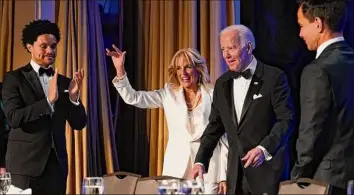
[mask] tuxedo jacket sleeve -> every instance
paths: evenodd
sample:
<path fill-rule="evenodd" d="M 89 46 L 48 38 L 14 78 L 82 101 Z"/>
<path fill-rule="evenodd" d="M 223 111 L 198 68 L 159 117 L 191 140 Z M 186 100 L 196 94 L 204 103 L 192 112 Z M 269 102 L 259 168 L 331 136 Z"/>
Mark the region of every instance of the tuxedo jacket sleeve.
<path fill-rule="evenodd" d="M 298 155 L 298 159 L 292 171 L 292 177 L 300 176 L 303 177 L 311 177 L 316 170 L 317 166 L 315 163 L 319 161 L 315 159 L 321 159 L 323 155 L 320 151 L 315 152 L 315 146 L 320 139 L 318 138 L 323 135 L 325 127 L 325 123 L 329 115 L 332 103 L 332 92 L 330 82 L 327 74 L 321 67 L 316 64 L 310 64 L 304 68 L 301 78 L 300 100 L 301 106 L 301 120 L 299 128 L 299 136 L 296 148 Z"/>
<path fill-rule="evenodd" d="M 40 117 L 51 114 L 51 110 L 46 97 L 43 98 L 35 103 L 31 105 L 24 106 L 23 104 L 22 98 L 26 98 L 21 95 L 21 91 L 19 89 L 20 84 L 18 80 L 14 74 L 11 72 L 5 75 L 4 78 L 3 88 L 2 90 L 4 106 L 4 112 L 6 116 L 10 126 L 13 128 L 17 128 L 23 125 L 40 119 Z"/>
<path fill-rule="evenodd" d="M 218 143 L 220 138 L 225 134 L 225 129 L 222 123 L 220 116 L 219 111 L 215 104 L 218 100 L 218 98 L 217 89 L 214 89 L 213 96 L 213 101 L 211 105 L 211 112 L 209 118 L 209 122 L 201 138 L 201 143 L 196 156 L 195 163 L 201 163 L 203 164 L 206 171 L 208 171 L 210 158 L 212 157 L 214 149 Z"/>
<path fill-rule="evenodd" d="M 272 90 L 271 97 L 272 108 L 275 114 L 276 122 L 273 126 L 269 134 L 261 141 L 260 145 L 264 147 L 272 156 L 276 155 L 279 149 L 286 144 L 293 130 L 293 126 L 294 124 L 292 111 L 293 109 L 293 105 L 291 97 L 290 87 L 289 87 L 287 78 L 286 74 L 283 72 L 276 77 Z"/>
<path fill-rule="evenodd" d="M 85 109 L 80 99 L 77 101 L 79 101 L 79 105 L 76 105 L 71 102 L 69 98 L 69 94 L 62 91 L 58 94 L 66 97 L 63 97 L 69 101 L 65 101 L 67 105 L 66 106 L 67 109 L 69 109 L 69 111 L 67 116 L 67 120 L 71 127 L 76 130 L 82 130 L 86 125 L 87 121 L 87 117 Z M 58 75 L 58 79 L 61 79 L 64 83 L 64 87 L 65 85 L 68 90 L 71 81 L 72 80 L 62 75 Z M 63 109 L 61 108 L 55 107 L 57 108 L 55 109 Z"/>

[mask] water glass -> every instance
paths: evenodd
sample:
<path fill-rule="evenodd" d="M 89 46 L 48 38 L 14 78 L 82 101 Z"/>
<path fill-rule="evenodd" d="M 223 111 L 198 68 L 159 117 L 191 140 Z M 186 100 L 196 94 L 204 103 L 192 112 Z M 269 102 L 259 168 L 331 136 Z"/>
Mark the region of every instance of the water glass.
<path fill-rule="evenodd" d="M 104 190 L 104 181 L 102 177 L 88 177 L 83 179 L 82 188 L 82 194 L 99 195 L 103 194 Z"/>
<path fill-rule="evenodd" d="M 349 180 L 347 186 L 347 195 L 354 195 L 354 180 Z"/>
<path fill-rule="evenodd" d="M 203 181 L 197 180 L 187 180 L 181 183 L 181 193 L 186 195 L 189 194 L 203 194 Z M 213 192 L 212 194 L 214 194 Z"/>
<path fill-rule="evenodd" d="M 159 181 L 158 192 L 159 195 L 164 195 L 179 194 L 180 190 L 180 182 L 181 181 L 172 179 L 170 180 L 163 180 Z"/>
<path fill-rule="evenodd" d="M 8 172 L 4 173 L 0 173 L 0 194 L 6 194 L 10 187 L 11 183 L 11 174 Z"/>

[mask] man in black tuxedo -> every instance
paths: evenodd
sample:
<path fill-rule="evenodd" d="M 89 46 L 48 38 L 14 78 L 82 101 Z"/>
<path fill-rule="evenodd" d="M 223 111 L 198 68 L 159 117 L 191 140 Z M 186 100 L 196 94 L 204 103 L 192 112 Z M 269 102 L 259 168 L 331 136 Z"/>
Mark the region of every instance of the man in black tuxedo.
<path fill-rule="evenodd" d="M 52 66 L 56 56 L 56 52 L 57 44 L 60 40 L 60 33 L 57 25 L 47 20 L 36 20 L 25 26 L 22 32 L 22 39 L 23 45 L 31 55 L 31 61 L 26 65 L 16 70 L 7 73 L 4 78 L 3 88 L 2 92 L 4 105 L 4 111 L 11 128 L 9 135 L 7 152 L 6 157 L 6 170 L 11 173 L 13 185 L 22 189 L 31 188 L 34 195 L 39 194 L 65 194 L 66 189 L 67 167 L 67 156 L 65 134 L 66 120 L 73 129 L 80 130 L 84 128 L 86 124 L 86 116 L 85 109 L 79 99 L 79 93 L 83 77 L 83 69 L 75 73 L 72 80 L 64 76 L 58 74 L 58 68 L 54 71 Z"/>
<path fill-rule="evenodd" d="M 344 39 L 342 34 L 346 19 L 346 4 L 344 0 L 318 1 L 306 0 L 301 3 L 297 14 L 300 27 L 300 37 L 304 39 L 309 50 L 317 50 L 316 59 L 304 68 L 301 78 L 300 98 L 301 112 L 299 131 L 299 135 L 296 146 L 298 159 L 292 171 L 292 178 L 305 177 L 323 181 L 333 185 L 333 194 L 346 194 L 345 188 L 349 179 L 354 179 L 354 98 L 353 94 L 354 90 L 354 54 L 353 50 Z"/>
<path fill-rule="evenodd" d="M 227 194 L 277 194 L 279 182 L 284 169 L 284 162 L 288 157 L 285 152 L 287 141 L 293 127 L 293 107 L 287 79 L 284 72 L 276 68 L 264 64 L 251 55 L 255 47 L 255 41 L 252 32 L 246 27 L 242 25 L 233 25 L 225 29 L 220 33 L 221 49 L 225 60 L 229 68 L 227 72 L 217 79 L 214 91 L 212 107 L 208 125 L 201 139 L 201 144 L 197 154 L 192 172 L 192 177 L 201 176 L 208 168 L 209 160 L 220 137 L 226 132 L 228 137 L 229 149 L 228 159 L 227 188 Z"/>

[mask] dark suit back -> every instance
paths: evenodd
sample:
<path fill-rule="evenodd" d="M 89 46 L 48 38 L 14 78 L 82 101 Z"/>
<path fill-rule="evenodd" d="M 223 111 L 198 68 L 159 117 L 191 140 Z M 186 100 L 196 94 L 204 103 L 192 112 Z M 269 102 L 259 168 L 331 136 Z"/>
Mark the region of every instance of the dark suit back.
<path fill-rule="evenodd" d="M 226 131 L 229 143 L 228 168 L 227 180 L 228 184 L 228 193 L 235 193 L 238 173 L 238 168 L 240 160 L 250 150 L 261 144 L 273 156 L 272 160 L 266 162 L 258 168 L 248 168 L 243 170 L 246 176 L 250 191 L 255 194 L 261 194 L 265 192 L 272 194 L 277 192 L 280 178 L 283 171 L 283 163 L 286 157 L 284 154 L 285 147 L 293 122 L 293 111 L 289 88 L 285 74 L 278 69 L 265 65 L 258 61 L 256 70 L 252 80 L 243 106 L 241 118 L 239 123 L 237 123 L 235 110 L 233 100 L 233 80 L 226 73 L 217 80 L 214 92 L 210 122 L 201 140 L 201 145 L 196 158 L 196 162 L 202 162 L 208 168 L 208 160 L 210 157 L 212 149 L 221 135 Z M 262 97 L 254 99 L 254 95 L 260 95 L 261 93 Z"/>
<path fill-rule="evenodd" d="M 315 60 L 303 70 L 301 81 L 301 119 L 297 149 L 299 159 L 293 170 L 293 175 L 300 174 L 304 177 L 313 177 L 316 179 L 327 182 L 337 187 L 345 189 L 348 179 L 354 179 L 354 78 L 354 52 L 345 41 L 340 41 L 329 45 L 321 54 L 318 59 Z"/>
<path fill-rule="evenodd" d="M 68 89 L 70 79 L 60 75 L 58 77 L 58 89 L 59 99 L 55 102 L 54 113 L 52 113 L 39 80 L 33 69 L 29 63 L 28 65 L 6 74 L 4 81 L 3 91 L 4 111 L 11 127 L 8 143 L 8 149 L 6 157 L 6 163 L 8 171 L 15 174 L 30 176 L 40 176 L 44 169 L 50 153 L 54 148 L 58 160 L 66 176 L 67 173 L 67 159 L 65 135 L 65 129 L 67 119 L 72 128 L 80 130 L 86 125 L 86 116 L 84 107 L 82 105 L 76 106 L 70 102 L 68 94 L 63 91 Z"/>

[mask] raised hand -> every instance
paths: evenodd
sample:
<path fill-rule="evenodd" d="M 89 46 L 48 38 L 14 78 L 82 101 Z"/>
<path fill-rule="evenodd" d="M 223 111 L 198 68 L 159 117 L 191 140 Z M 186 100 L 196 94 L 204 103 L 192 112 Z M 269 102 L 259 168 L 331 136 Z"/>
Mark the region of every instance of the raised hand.
<path fill-rule="evenodd" d="M 85 70 L 81 69 L 79 71 L 74 73 L 74 76 L 72 80 L 69 85 L 69 94 L 70 100 L 75 101 L 77 101 L 81 87 L 83 78 L 84 78 L 84 71 Z"/>
<path fill-rule="evenodd" d="M 117 72 L 117 77 L 122 77 L 125 73 L 124 65 L 126 52 L 125 51 L 123 52 L 113 44 L 112 46 L 114 50 L 115 51 L 112 51 L 107 48 L 106 49 L 106 54 L 107 56 L 111 56 L 113 63 Z"/>
<path fill-rule="evenodd" d="M 47 97 L 50 103 L 53 104 L 57 101 L 58 97 L 57 86 L 58 72 L 58 68 L 56 68 L 55 71 L 55 73 L 49 83 L 48 90 L 48 95 Z"/>

